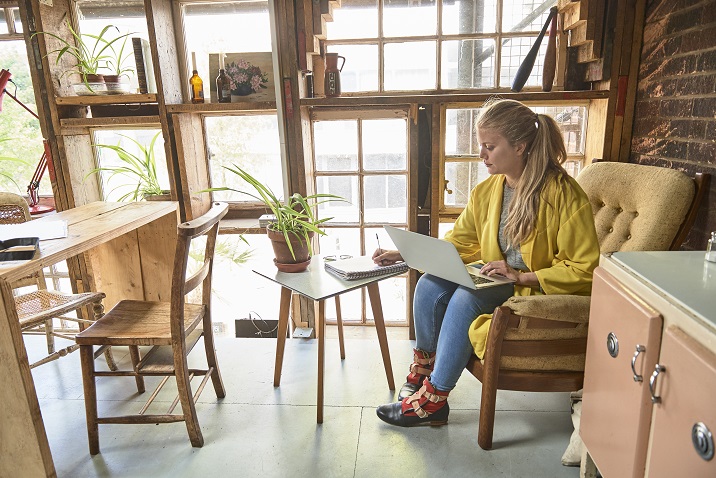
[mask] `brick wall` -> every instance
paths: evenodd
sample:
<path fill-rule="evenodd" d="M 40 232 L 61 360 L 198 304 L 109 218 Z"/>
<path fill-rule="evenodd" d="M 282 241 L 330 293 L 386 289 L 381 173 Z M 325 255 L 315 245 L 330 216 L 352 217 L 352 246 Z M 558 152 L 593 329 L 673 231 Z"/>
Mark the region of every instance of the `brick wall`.
<path fill-rule="evenodd" d="M 639 74 L 636 107 L 630 161 L 633 162 L 677 169 L 692 175 L 697 172 L 707 172 L 712 174 L 712 184 L 693 228 L 682 249 L 704 250 L 710 231 L 716 231 L 716 0 L 648 0 Z"/>

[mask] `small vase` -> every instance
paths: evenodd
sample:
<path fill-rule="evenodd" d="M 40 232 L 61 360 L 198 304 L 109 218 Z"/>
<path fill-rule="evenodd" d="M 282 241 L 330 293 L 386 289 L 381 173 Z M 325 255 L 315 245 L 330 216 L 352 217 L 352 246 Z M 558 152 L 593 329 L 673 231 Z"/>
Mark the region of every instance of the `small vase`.
<path fill-rule="evenodd" d="M 231 94 L 233 95 L 240 96 L 246 96 L 251 94 L 255 92 L 254 91 L 250 85 L 246 84 L 241 84 L 243 85 L 239 85 L 236 89 L 231 90 Z"/>

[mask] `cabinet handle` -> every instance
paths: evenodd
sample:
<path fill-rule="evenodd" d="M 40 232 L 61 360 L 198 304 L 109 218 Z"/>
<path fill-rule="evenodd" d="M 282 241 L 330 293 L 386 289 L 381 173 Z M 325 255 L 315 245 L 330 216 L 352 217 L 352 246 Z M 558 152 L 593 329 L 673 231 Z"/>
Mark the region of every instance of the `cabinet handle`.
<path fill-rule="evenodd" d="M 619 345 L 618 340 L 616 336 L 613 332 L 609 332 L 607 339 L 607 348 L 609 355 L 613 358 L 617 358 L 619 351 Z"/>
<path fill-rule="evenodd" d="M 705 461 L 710 461 L 714 456 L 714 445 L 712 433 L 706 425 L 702 422 L 696 422 L 692 428 L 692 443 L 698 455 Z"/>
<path fill-rule="evenodd" d="M 655 366 L 655 369 L 650 379 L 649 384 L 649 388 L 651 396 L 651 400 L 653 404 L 661 403 L 661 397 L 656 395 L 655 392 L 656 384 L 658 375 L 662 372 L 666 372 L 666 368 L 664 366 L 657 363 Z"/>
<path fill-rule="evenodd" d="M 636 382 L 643 382 L 643 376 L 638 374 L 635 369 L 636 361 L 640 353 L 645 352 L 646 348 L 642 345 L 636 345 L 636 350 L 632 358 L 631 363 L 631 367 L 633 375 L 633 380 Z"/>

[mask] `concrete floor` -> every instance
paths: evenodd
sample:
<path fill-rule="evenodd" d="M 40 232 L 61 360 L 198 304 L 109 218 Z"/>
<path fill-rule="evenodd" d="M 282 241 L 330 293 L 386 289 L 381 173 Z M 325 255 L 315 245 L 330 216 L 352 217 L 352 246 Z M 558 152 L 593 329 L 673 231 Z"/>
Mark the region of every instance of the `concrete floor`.
<path fill-rule="evenodd" d="M 192 449 L 183 423 L 156 425 L 100 425 L 100 454 L 92 458 L 88 453 L 79 355 L 75 353 L 32 371 L 58 477 L 182 477 L 205 476 L 254 477 L 412 477 L 579 477 L 579 469 L 563 467 L 559 461 L 572 433 L 568 393 L 539 393 L 499 392 L 493 451 L 482 451 L 476 442 L 481 384 L 466 372 L 450 396 L 450 421 L 446 427 L 402 429 L 383 424 L 375 415 L 375 407 L 393 400 L 393 392 L 389 392 L 374 330 L 370 327 L 346 327 L 346 359 L 341 363 L 334 327 L 327 332 L 324 424 L 316 424 L 316 340 L 297 339 L 287 340 L 281 386 L 275 389 L 272 385 L 275 339 L 217 337 L 217 353 L 228 396 L 218 402 L 209 383 L 197 405 L 205 446 Z M 154 382 L 147 380 L 147 394 L 137 395 L 132 378 L 106 377 L 98 380 L 99 414 L 135 413 L 144 402 Z M 413 351 L 405 328 L 389 328 L 390 350 L 397 387 L 401 384 Z M 168 383 L 158 400 L 154 413 L 164 412 L 175 395 Z M 30 359 L 42 352 L 44 337 L 26 338 Z M 130 363 L 126 349 L 114 351 L 120 366 Z M 200 346 L 192 354 L 197 365 L 202 364 Z M 97 369 L 106 369 L 103 359 L 97 359 Z"/>

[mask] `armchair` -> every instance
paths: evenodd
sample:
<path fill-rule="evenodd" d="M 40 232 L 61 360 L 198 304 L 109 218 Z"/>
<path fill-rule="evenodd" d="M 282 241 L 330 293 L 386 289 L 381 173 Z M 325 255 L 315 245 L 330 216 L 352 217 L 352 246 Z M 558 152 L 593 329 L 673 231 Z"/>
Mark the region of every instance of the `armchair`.
<path fill-rule="evenodd" d="M 466 369 L 482 382 L 478 443 L 483 450 L 492 448 L 497 389 L 541 392 L 574 391 L 582 389 L 590 302 L 589 296 L 535 296 L 512 297 L 495 310 L 489 329 L 485 355 L 482 361 L 473 354 Z M 708 185 L 710 175 L 698 173 L 694 180 L 678 170 L 627 163 L 596 162 L 585 169 L 577 179 L 591 201 L 601 254 L 619 251 L 677 250 L 686 238 Z"/>

